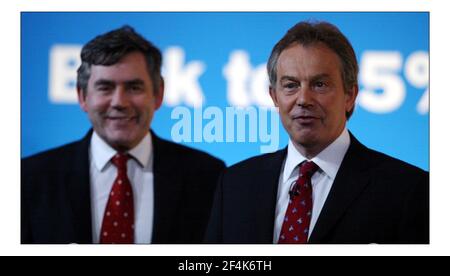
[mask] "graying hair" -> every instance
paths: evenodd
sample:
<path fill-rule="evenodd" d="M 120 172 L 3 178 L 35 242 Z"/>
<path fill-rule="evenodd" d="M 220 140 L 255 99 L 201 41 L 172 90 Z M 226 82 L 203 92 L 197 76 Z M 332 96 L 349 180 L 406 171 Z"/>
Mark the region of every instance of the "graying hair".
<path fill-rule="evenodd" d="M 354 86 L 358 87 L 358 66 L 356 56 L 353 47 L 349 41 L 340 31 L 337 27 L 327 22 L 300 22 L 290 29 L 288 31 L 274 47 L 269 58 L 267 65 L 267 69 L 271 87 L 275 89 L 277 80 L 277 63 L 281 52 L 290 46 L 296 43 L 305 46 L 312 45 L 318 43 L 323 43 L 337 54 L 341 62 L 341 75 L 344 87 L 345 93 L 348 93 Z M 354 107 L 346 114 L 347 120 L 351 117 Z"/>
<path fill-rule="evenodd" d="M 160 51 L 150 42 L 137 33 L 129 26 L 124 26 L 120 28 L 98 36 L 91 40 L 82 48 L 81 55 L 81 64 L 77 71 L 77 88 L 82 90 L 85 96 L 87 91 L 87 86 L 91 73 L 91 65 L 105 65 L 107 66 L 115 64 L 126 55 L 132 52 L 141 52 L 145 57 L 149 75 L 152 80 L 154 93 L 158 93 L 161 82 L 162 82 L 161 71 L 162 56 Z"/>

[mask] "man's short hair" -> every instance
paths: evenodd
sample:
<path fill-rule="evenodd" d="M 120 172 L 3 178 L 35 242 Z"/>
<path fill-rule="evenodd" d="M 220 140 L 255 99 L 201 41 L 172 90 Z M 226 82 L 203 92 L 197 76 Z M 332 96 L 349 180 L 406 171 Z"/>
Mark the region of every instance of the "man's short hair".
<path fill-rule="evenodd" d="M 275 88 L 277 80 L 277 63 L 281 52 L 293 44 L 297 43 L 304 46 L 309 46 L 318 43 L 322 43 L 324 44 L 337 54 L 341 62 L 341 75 L 344 87 L 345 93 L 348 93 L 354 86 L 358 87 L 358 64 L 354 50 L 348 39 L 343 35 L 337 27 L 327 22 L 300 22 L 290 29 L 274 47 L 271 53 L 267 66 L 269 77 L 271 87 Z M 347 119 L 349 119 L 353 112 L 353 107 L 346 115 Z"/>
<path fill-rule="evenodd" d="M 77 88 L 82 90 L 85 96 L 87 92 L 87 86 L 91 73 L 91 65 L 101 65 L 108 66 L 113 65 L 120 61 L 124 56 L 132 52 L 140 52 L 145 56 L 148 72 L 153 84 L 154 93 L 158 93 L 160 85 L 162 81 L 161 72 L 162 56 L 160 50 L 139 34 L 135 32 L 132 27 L 126 25 L 120 28 L 98 36 L 91 40 L 82 48 L 81 55 L 81 64 L 77 71 Z"/>

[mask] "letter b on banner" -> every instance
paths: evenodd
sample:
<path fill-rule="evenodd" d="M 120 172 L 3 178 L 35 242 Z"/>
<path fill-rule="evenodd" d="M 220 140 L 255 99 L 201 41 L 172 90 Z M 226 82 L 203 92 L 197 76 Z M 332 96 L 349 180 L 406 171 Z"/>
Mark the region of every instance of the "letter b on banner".
<path fill-rule="evenodd" d="M 49 68 L 50 66 L 49 79 L 49 98 L 51 102 L 62 104 L 72 104 L 77 102 L 76 85 L 77 69 L 80 64 L 80 60 L 79 56 L 82 48 L 78 45 L 55 45 L 50 49 Z"/>

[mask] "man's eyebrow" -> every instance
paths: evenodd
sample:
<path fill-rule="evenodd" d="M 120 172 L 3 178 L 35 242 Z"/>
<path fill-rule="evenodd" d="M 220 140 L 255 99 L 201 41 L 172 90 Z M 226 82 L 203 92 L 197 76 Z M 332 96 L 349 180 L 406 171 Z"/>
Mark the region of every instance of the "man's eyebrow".
<path fill-rule="evenodd" d="M 104 79 L 100 79 L 96 81 L 95 80 L 94 86 L 99 86 L 103 85 L 114 86 L 115 84 L 115 82 L 110 80 Z"/>
<path fill-rule="evenodd" d="M 126 81 L 125 82 L 126 85 L 144 85 L 145 83 L 142 79 L 136 78 L 138 79 L 134 79 Z"/>
<path fill-rule="evenodd" d="M 312 76 L 308 78 L 311 82 L 312 81 L 325 78 L 330 78 L 330 74 L 326 73 L 323 73 L 319 74 Z M 280 78 L 280 82 L 283 81 L 297 81 L 298 83 L 299 79 L 297 77 L 291 76 L 285 75 L 287 76 L 283 76 Z"/>
<path fill-rule="evenodd" d="M 321 73 L 323 74 L 319 74 L 311 77 L 310 79 L 313 80 L 317 80 L 326 78 L 330 78 L 330 74 L 326 73 Z"/>
<path fill-rule="evenodd" d="M 285 81 L 298 81 L 298 78 L 297 78 L 293 76 L 283 76 L 280 78 L 280 82 Z"/>
<path fill-rule="evenodd" d="M 96 81 L 95 81 L 94 85 L 97 86 L 105 85 L 109 86 L 113 86 L 116 85 L 116 82 L 111 80 L 105 79 L 100 79 Z M 142 79 L 136 78 L 138 79 L 133 79 L 125 81 L 124 82 L 125 85 L 142 85 L 145 83 Z"/>

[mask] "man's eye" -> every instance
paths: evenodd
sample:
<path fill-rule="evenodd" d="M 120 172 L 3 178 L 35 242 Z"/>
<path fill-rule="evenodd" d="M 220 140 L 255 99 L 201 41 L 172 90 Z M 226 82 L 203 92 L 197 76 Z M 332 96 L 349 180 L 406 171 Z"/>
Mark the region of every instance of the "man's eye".
<path fill-rule="evenodd" d="M 101 86 L 97 86 L 97 90 L 100 91 L 108 91 L 112 88 L 109 86 L 103 85 Z"/>
<path fill-rule="evenodd" d="M 286 83 L 284 86 L 284 88 L 291 89 L 297 88 L 298 86 L 298 84 L 293 82 L 289 82 L 291 83 Z"/>
<path fill-rule="evenodd" d="M 324 88 L 328 86 L 329 85 L 325 82 L 321 81 L 317 81 L 315 84 L 316 87 L 320 88 Z"/>
<path fill-rule="evenodd" d="M 134 84 L 135 83 L 131 83 L 127 85 L 126 88 L 129 92 L 135 93 L 140 92 L 144 90 L 144 85 L 138 83 Z"/>
<path fill-rule="evenodd" d="M 316 86 L 319 87 L 324 87 L 325 85 L 325 83 L 323 82 L 318 81 L 320 82 L 316 82 Z"/>

